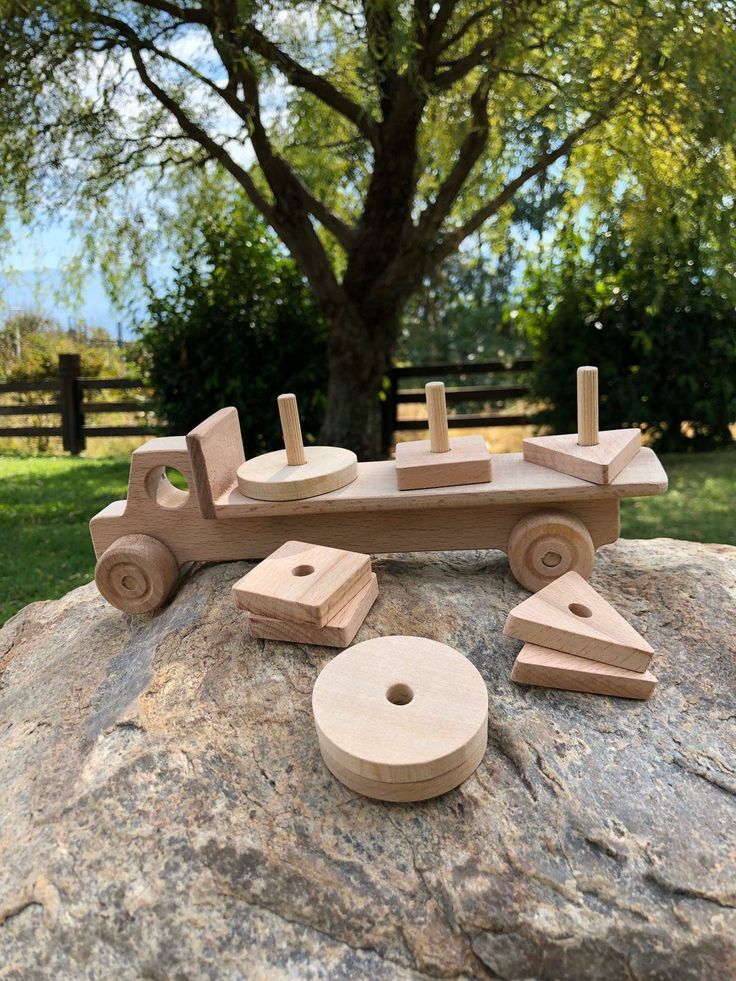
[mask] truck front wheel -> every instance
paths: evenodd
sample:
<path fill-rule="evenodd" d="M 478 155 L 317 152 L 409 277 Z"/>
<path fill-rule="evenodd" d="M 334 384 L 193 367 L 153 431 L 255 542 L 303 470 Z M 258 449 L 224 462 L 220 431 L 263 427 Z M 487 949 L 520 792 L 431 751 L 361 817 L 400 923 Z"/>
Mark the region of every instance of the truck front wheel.
<path fill-rule="evenodd" d="M 518 582 L 532 592 L 536 592 L 555 579 L 572 570 L 587 579 L 591 576 L 595 555 L 595 549 L 590 533 L 584 523 L 572 515 L 557 511 L 546 511 L 527 515 L 515 525 L 509 537 L 507 552 L 511 569 Z"/>
<path fill-rule="evenodd" d="M 152 612 L 167 599 L 177 581 L 179 572 L 178 564 L 173 554 L 163 543 L 149 536 L 139 534 L 122 536 L 110 545 L 96 562 L 95 581 L 102 596 L 112 605 L 123 612 L 137 614 Z"/>

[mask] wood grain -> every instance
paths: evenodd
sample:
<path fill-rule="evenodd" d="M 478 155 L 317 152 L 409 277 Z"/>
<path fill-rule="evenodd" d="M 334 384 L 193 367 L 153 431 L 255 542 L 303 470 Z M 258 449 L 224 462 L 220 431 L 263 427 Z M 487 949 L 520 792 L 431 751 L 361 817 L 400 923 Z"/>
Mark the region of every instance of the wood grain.
<path fill-rule="evenodd" d="M 636 672 L 622 667 L 598 662 L 587 658 L 553 650 L 533 644 L 525 644 L 516 659 L 511 677 L 516 683 L 604 695 L 644 700 L 649 698 L 656 688 L 657 680 L 650 671 Z"/>
<path fill-rule="evenodd" d="M 600 485 L 609 485 L 640 452 L 641 431 L 635 428 L 599 432 L 596 445 L 579 445 L 577 434 L 572 434 L 524 438 L 523 443 L 523 454 L 526 461 Z"/>
<path fill-rule="evenodd" d="M 599 439 L 599 407 L 598 384 L 598 368 L 591 366 L 578 367 L 576 376 L 577 388 L 577 396 L 578 444 L 582 447 L 598 445 Z"/>
<path fill-rule="evenodd" d="M 307 623 L 267 617 L 252 613 L 248 617 L 250 635 L 257 638 L 300 644 L 342 648 L 347 647 L 353 640 L 378 596 L 378 584 L 376 575 L 372 573 L 369 583 L 358 593 L 322 627 Z"/>
<path fill-rule="evenodd" d="M 597 591 L 575 572 L 570 572 L 551 583 L 513 609 L 509 614 L 504 629 L 505 634 L 539 646 L 626 668 L 636 672 L 645 672 L 654 651 L 648 643 Z"/>
<path fill-rule="evenodd" d="M 278 619 L 288 619 L 324 627 L 345 604 L 369 584 L 371 575 L 371 556 L 298 541 L 288 541 L 244 576 L 232 587 L 235 602 L 238 607 L 250 612 Z"/>
<path fill-rule="evenodd" d="M 191 479 L 203 518 L 215 518 L 215 502 L 218 498 L 236 488 L 237 483 L 235 475 L 238 468 L 245 460 L 244 450 L 237 408 L 227 406 L 209 417 L 186 436 L 186 443 L 191 463 Z"/>
<path fill-rule="evenodd" d="M 455 508 L 502 504 L 533 504 L 540 507 L 549 504 L 607 500 L 661 494 L 667 490 L 667 477 L 656 455 L 649 448 L 643 448 L 619 476 L 606 485 L 599 486 L 578 477 L 558 472 L 523 459 L 521 454 L 497 454 L 493 456 L 493 481 L 478 485 L 457 486 L 441 489 L 423 489 L 400 491 L 397 486 L 395 464 L 390 461 L 359 463 L 357 480 L 340 489 L 312 499 L 294 502 L 266 502 L 250 499 L 235 491 L 223 495 L 216 503 L 217 517 L 230 520 L 247 516 L 286 515 L 345 511 L 404 510 L 447 507 Z"/>
<path fill-rule="evenodd" d="M 289 465 L 286 450 L 280 450 L 250 459 L 239 466 L 236 473 L 239 492 L 257 500 L 287 502 L 318 496 L 343 487 L 357 478 L 357 457 L 353 452 L 339 447 L 311 446 L 302 449 L 306 462 L 293 466 Z"/>
<path fill-rule="evenodd" d="M 312 704 L 321 748 L 341 767 L 360 778 L 386 783 L 403 783 L 429 780 L 464 764 L 487 738 L 487 691 L 483 679 L 470 661 L 449 646 L 420 637 L 392 636 L 368 640 L 347 649 L 324 667 L 314 686 Z"/>
<path fill-rule="evenodd" d="M 326 766 L 335 777 L 351 789 L 364 796 L 389 802 L 410 802 L 426 800 L 442 795 L 457 787 L 472 775 L 483 760 L 487 744 L 487 736 L 462 764 L 429 780 L 400 783 L 393 783 L 371 780 L 355 774 L 343 767 L 322 749 L 322 755 Z"/>
<path fill-rule="evenodd" d="M 425 384 L 425 396 L 426 400 L 431 452 L 436 453 L 449 453 L 450 447 L 444 384 L 441 380 Z"/>
<path fill-rule="evenodd" d="M 397 487 L 402 491 L 482 483 L 491 481 L 491 458 L 483 438 L 479 436 L 449 438 L 447 452 L 432 451 L 430 440 L 407 441 L 397 444 L 395 465 Z"/>
<path fill-rule="evenodd" d="M 587 526 L 576 516 L 553 511 L 541 511 L 528 515 L 515 525 L 509 537 L 508 549 L 509 563 L 516 580 L 532 592 L 536 592 L 569 571 L 575 571 L 585 579 L 589 578 L 593 570 L 595 555 L 595 546 Z"/>

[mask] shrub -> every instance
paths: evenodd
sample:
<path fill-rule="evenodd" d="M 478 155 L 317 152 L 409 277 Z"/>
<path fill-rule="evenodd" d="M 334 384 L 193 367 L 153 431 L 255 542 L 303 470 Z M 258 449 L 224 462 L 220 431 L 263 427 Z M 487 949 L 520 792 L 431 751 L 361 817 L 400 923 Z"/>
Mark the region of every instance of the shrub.
<path fill-rule="evenodd" d="M 141 330 L 140 357 L 145 374 L 155 390 L 159 413 L 175 432 L 185 433 L 218 408 L 231 404 L 239 409 L 247 456 L 282 446 L 276 396 L 290 390 L 297 395 L 306 440 L 319 429 L 324 409 L 326 382 L 326 332 L 310 292 L 292 260 L 286 257 L 263 220 L 240 199 L 228 202 L 217 213 L 199 220 L 179 259 L 173 283 L 167 291 L 149 300 L 147 325 Z"/>
<path fill-rule="evenodd" d="M 640 425 L 660 450 L 710 449 L 731 441 L 729 423 L 736 420 L 736 311 L 728 283 L 698 239 L 683 237 L 674 222 L 659 235 L 653 234 L 633 247 L 610 232 L 589 249 L 569 236 L 562 257 L 530 272 L 525 304 L 526 327 L 538 362 L 533 381 L 534 392 L 548 405 L 540 418 L 558 432 L 576 431 L 575 368 L 584 363 L 600 367 L 600 428 Z"/>

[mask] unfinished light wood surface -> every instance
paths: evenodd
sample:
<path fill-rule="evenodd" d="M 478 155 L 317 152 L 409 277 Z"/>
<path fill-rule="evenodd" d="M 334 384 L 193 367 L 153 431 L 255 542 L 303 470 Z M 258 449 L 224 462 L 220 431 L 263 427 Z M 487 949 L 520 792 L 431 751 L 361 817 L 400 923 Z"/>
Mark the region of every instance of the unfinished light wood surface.
<path fill-rule="evenodd" d="M 294 394 L 288 393 L 279 396 L 277 400 L 286 454 L 287 466 L 300 466 L 308 463 L 304 451 L 304 447 L 296 398 Z"/>
<path fill-rule="evenodd" d="M 186 438 L 186 445 L 191 463 L 191 476 L 202 516 L 208 519 L 215 518 L 215 500 L 237 488 L 236 471 L 245 460 L 244 450 L 237 408 L 227 407 L 216 412 L 189 433 Z"/>
<path fill-rule="evenodd" d="M 266 502 L 252 499 L 235 490 L 225 494 L 216 502 L 216 517 L 229 519 L 283 515 L 385 510 L 425 510 L 429 508 L 456 508 L 503 504 L 531 504 L 539 506 L 588 501 L 598 502 L 629 497 L 655 495 L 667 491 L 667 477 L 656 455 L 649 448 L 643 448 L 621 474 L 607 485 L 600 485 L 526 461 L 520 453 L 493 455 L 493 482 L 438 488 L 427 488 L 401 491 L 397 487 L 395 462 L 389 461 L 360 463 L 356 480 L 340 489 L 315 498 L 297 501 Z M 399 447 L 412 444 L 400 442 Z"/>
<path fill-rule="evenodd" d="M 641 434 L 638 428 L 600 431 L 598 444 L 591 446 L 579 446 L 576 433 L 556 436 L 528 437 L 523 440 L 523 453 L 526 461 L 597 484 L 609 484 L 640 451 Z"/>
<path fill-rule="evenodd" d="M 432 453 L 446 453 L 450 451 L 450 447 L 444 382 L 436 381 L 425 384 L 425 391 L 430 439 L 430 449 Z"/>
<path fill-rule="evenodd" d="M 278 404 L 285 449 L 262 455 L 241 463 L 236 472 L 238 488 L 243 495 L 262 501 L 291 501 L 314 497 L 343 487 L 357 478 L 357 456 L 351 451 L 340 447 L 320 446 L 304 447 L 295 395 L 289 393 L 279 396 Z"/>
<path fill-rule="evenodd" d="M 323 627 L 358 593 L 370 583 L 371 563 L 369 555 L 297 541 L 288 541 L 233 585 L 234 601 L 239 608 L 269 617 L 308 623 Z"/>
<path fill-rule="evenodd" d="M 345 487 L 311 499 L 274 502 L 256 500 L 240 494 L 226 453 L 222 462 L 218 453 L 219 438 L 232 444 L 235 459 L 242 449 L 235 409 L 217 413 L 186 437 L 157 437 L 133 451 L 127 499 L 112 502 L 90 520 L 90 529 L 97 558 L 118 539 L 133 534 L 143 534 L 158 540 L 170 550 L 179 566 L 195 561 L 224 561 L 262 558 L 290 540 L 311 541 L 334 547 L 373 553 L 496 548 L 507 550 L 510 535 L 518 522 L 539 511 L 552 510 L 575 517 L 587 527 L 595 548 L 616 540 L 619 533 L 619 499 L 663 493 L 667 487 L 666 473 L 652 451 L 644 448 L 612 483 L 600 486 L 526 462 L 519 453 L 495 455 L 493 483 L 401 491 L 396 486 L 395 466 L 391 461 L 357 464 L 358 478 Z M 180 470 L 189 483 L 189 492 L 174 488 L 165 476 L 168 467 Z M 212 435 L 213 426 L 218 438 L 202 438 L 202 433 Z"/>
<path fill-rule="evenodd" d="M 378 584 L 376 575 L 372 574 L 369 583 L 358 593 L 322 627 L 307 623 L 267 617 L 252 613 L 248 616 L 249 628 L 251 636 L 263 639 L 301 644 L 346 648 L 353 640 L 378 596 Z"/>
<path fill-rule="evenodd" d="M 523 684 L 611 696 L 645 700 L 649 698 L 656 688 L 657 680 L 650 671 L 636 672 L 617 666 L 527 643 L 516 658 L 511 677 L 512 681 Z"/>
<path fill-rule="evenodd" d="M 510 612 L 504 628 L 504 633 L 515 638 L 544 647 L 641 672 L 645 672 L 653 653 L 651 646 L 597 591 L 575 572 L 569 572 L 524 601 Z"/>
<path fill-rule="evenodd" d="M 478 743 L 475 749 L 462 764 L 429 780 L 395 783 L 372 780 L 358 775 L 343 767 L 322 749 L 322 756 L 326 766 L 335 777 L 352 790 L 365 796 L 389 802 L 413 802 L 425 800 L 439 796 L 457 787 L 472 775 L 481 763 L 485 753 L 487 740 Z"/>
<path fill-rule="evenodd" d="M 581 520 L 573 515 L 551 510 L 533 513 L 522 519 L 515 525 L 509 537 L 508 548 L 509 565 L 517 581 L 531 591 L 535 592 L 571 570 L 588 579 L 592 573 L 595 557 L 595 546 L 589 530 Z"/>
<path fill-rule="evenodd" d="M 105 599 L 121 611 L 133 614 L 149 612 L 165 602 L 177 581 L 179 573 L 179 565 L 170 550 L 159 541 L 146 535 L 136 534 L 121 537 L 106 549 L 96 563 L 95 578 L 98 589 Z"/>
<path fill-rule="evenodd" d="M 482 436 L 464 436 L 449 438 L 449 450 L 445 453 L 432 453 L 429 440 L 403 442 L 396 445 L 395 458 L 396 483 L 400 491 L 485 483 L 491 481 L 491 458 Z"/>
<path fill-rule="evenodd" d="M 397 485 L 400 491 L 454 486 L 467 484 L 486 483 L 491 480 L 491 459 L 483 438 L 479 436 L 449 438 L 444 384 L 440 382 L 431 382 L 425 385 L 425 390 L 430 438 L 426 440 L 419 440 L 397 443 L 395 451 L 395 469 Z"/>
<path fill-rule="evenodd" d="M 452 648 L 421 637 L 391 636 L 367 640 L 346 650 L 325 666 L 314 685 L 312 704 L 320 746 L 330 761 L 362 780 L 400 784 L 427 781 L 458 768 L 474 758 L 487 739 L 487 690 L 482 678 L 471 662 Z"/>
<path fill-rule="evenodd" d="M 599 427 L 598 423 L 599 411 L 598 380 L 598 368 L 591 366 L 582 366 L 577 369 L 577 397 L 578 443 L 581 447 L 596 446 L 599 441 Z"/>

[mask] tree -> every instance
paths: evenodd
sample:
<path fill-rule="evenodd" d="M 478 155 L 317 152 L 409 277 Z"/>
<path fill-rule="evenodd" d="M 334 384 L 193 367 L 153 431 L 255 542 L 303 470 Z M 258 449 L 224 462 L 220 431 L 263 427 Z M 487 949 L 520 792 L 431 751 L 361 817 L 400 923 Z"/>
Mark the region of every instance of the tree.
<path fill-rule="evenodd" d="M 556 249 L 528 273 L 528 288 L 521 305 L 537 360 L 533 381 L 535 391 L 549 406 L 541 417 L 557 432 L 573 432 L 576 424 L 575 371 L 579 364 L 597 364 L 600 374 L 600 427 L 619 428 L 622 424 L 641 425 L 651 444 L 664 451 L 718 448 L 732 441 L 729 423 L 736 422 L 736 270 L 715 269 L 713 246 L 697 227 L 688 227 L 670 212 L 653 225 L 628 227 L 621 216 L 610 216 L 605 228 L 585 239 L 567 228 Z"/>
<path fill-rule="evenodd" d="M 596 175 L 636 181 L 640 170 L 655 171 L 666 185 L 704 175 L 712 186 L 732 183 L 736 56 L 736 11 L 721 0 L 473 0 L 269 0 L 0 0 L 4 28 L 0 48 L 0 184 L 22 210 L 76 196 L 80 207 L 103 214 L 116 188 L 156 170 L 214 162 L 236 181 L 280 237 L 308 280 L 328 326 L 329 388 L 323 438 L 374 456 L 380 449 L 379 390 L 398 337 L 401 313 L 410 297 L 443 261 L 476 232 L 502 237 L 515 195 L 534 182 L 559 182 L 570 164 L 595 188 Z M 657 179 L 648 183 L 656 198 Z"/>
<path fill-rule="evenodd" d="M 275 398 L 284 390 L 297 392 L 306 441 L 317 432 L 324 410 L 326 383 L 326 339 L 324 325 L 311 294 L 296 267 L 258 213 L 239 195 L 230 194 L 229 198 L 218 196 L 219 207 L 207 217 L 200 217 L 181 244 L 175 280 L 165 291 L 154 294 L 149 302 L 147 324 L 140 341 L 141 365 L 155 392 L 159 413 L 176 432 L 188 432 L 211 411 L 226 404 L 237 406 L 248 456 L 283 446 Z"/>

